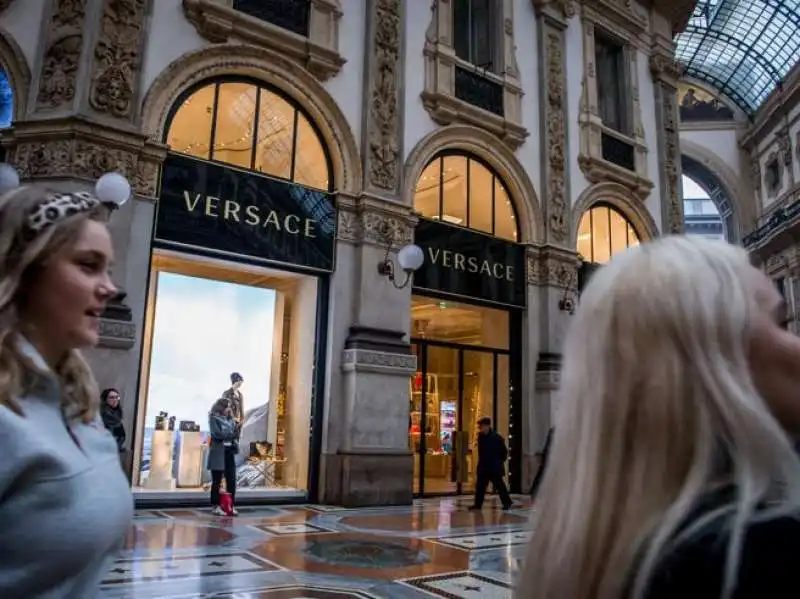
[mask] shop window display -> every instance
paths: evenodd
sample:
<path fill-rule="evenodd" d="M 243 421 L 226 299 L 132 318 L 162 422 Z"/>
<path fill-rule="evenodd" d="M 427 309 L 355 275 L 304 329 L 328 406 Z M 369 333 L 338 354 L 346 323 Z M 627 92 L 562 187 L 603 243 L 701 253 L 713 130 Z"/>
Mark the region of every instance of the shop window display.
<path fill-rule="evenodd" d="M 292 419 L 286 410 L 290 375 L 289 345 L 298 328 L 292 324 L 291 304 L 297 295 L 290 289 L 281 290 L 158 270 L 149 339 L 150 353 L 146 368 L 147 380 L 146 408 L 139 466 L 139 487 L 145 491 L 208 491 L 212 475 L 206 468 L 209 440 L 208 414 L 215 402 L 222 398 L 230 404 L 239 429 L 237 443 L 237 491 L 276 488 L 302 489 L 306 483 L 308 451 L 307 437 L 310 402 L 297 393 L 297 412 Z"/>

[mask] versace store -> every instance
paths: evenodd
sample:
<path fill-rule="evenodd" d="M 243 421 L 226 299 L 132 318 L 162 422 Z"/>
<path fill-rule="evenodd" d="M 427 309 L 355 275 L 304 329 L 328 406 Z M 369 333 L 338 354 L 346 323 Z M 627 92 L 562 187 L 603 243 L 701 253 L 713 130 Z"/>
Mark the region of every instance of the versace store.
<path fill-rule="evenodd" d="M 282 492 L 306 493 L 316 465 L 312 450 L 313 422 L 321 400 L 317 395 L 325 374 L 329 276 L 335 263 L 336 213 L 332 190 L 330 160 L 313 123 L 290 99 L 262 83 L 246 79 L 205 81 L 186 91 L 169 114 L 164 142 L 171 148 L 163 165 L 154 226 L 140 374 L 132 483 L 140 499 L 170 499 L 164 495 L 175 493 L 199 500 L 210 484 L 210 474 L 205 468 L 208 440 L 208 412 L 219 398 L 235 399 L 241 430 L 237 460 L 238 493 L 269 497 Z"/>

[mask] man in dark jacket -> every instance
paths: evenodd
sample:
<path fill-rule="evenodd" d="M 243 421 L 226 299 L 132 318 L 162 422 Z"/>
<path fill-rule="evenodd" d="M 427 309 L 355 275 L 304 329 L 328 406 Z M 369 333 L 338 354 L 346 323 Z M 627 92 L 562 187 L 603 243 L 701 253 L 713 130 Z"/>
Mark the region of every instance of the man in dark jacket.
<path fill-rule="evenodd" d="M 477 442 L 478 452 L 477 478 L 474 505 L 469 509 L 474 510 L 481 510 L 488 484 L 492 483 L 502 502 L 504 510 L 508 510 L 513 504 L 504 481 L 505 463 L 508 457 L 508 450 L 504 439 L 490 427 L 492 423 L 490 418 L 485 417 L 478 421 L 480 429 Z"/>

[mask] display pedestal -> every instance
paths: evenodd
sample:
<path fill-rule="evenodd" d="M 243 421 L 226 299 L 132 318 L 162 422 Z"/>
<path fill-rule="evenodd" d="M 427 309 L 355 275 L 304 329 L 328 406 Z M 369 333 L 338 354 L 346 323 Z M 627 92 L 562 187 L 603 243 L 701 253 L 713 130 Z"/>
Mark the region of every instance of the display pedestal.
<path fill-rule="evenodd" d="M 148 489 L 155 490 L 175 490 L 176 482 L 172 475 L 173 467 L 174 431 L 162 430 L 155 430 L 152 435 L 151 454 L 150 472 L 144 486 Z"/>
<path fill-rule="evenodd" d="M 179 444 L 177 454 L 177 487 L 200 487 L 202 483 L 203 457 L 204 449 L 202 436 L 202 432 L 179 432 Z"/>

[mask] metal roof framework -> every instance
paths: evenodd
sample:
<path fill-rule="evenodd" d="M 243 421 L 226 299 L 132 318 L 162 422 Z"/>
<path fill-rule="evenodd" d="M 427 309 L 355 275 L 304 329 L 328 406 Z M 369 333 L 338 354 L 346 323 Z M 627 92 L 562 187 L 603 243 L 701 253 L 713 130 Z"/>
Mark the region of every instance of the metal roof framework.
<path fill-rule="evenodd" d="M 735 102 L 751 118 L 771 92 L 780 86 L 788 73 L 800 59 L 800 0 L 699 0 L 686 29 L 676 37 L 676 60 L 684 66 L 686 75 L 708 83 Z"/>

